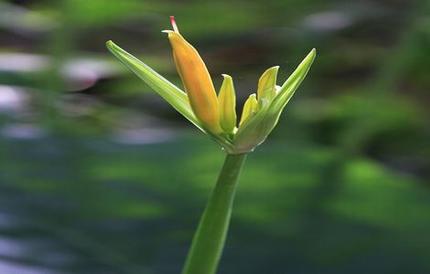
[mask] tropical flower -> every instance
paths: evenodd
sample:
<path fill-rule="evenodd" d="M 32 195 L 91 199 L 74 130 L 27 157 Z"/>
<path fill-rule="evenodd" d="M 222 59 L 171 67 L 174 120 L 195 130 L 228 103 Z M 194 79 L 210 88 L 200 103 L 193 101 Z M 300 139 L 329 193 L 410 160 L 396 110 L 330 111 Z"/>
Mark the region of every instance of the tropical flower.
<path fill-rule="evenodd" d="M 223 73 L 224 79 L 217 96 L 211 77 L 205 64 L 197 51 L 180 33 L 173 16 L 171 22 L 173 29 L 162 31 L 168 34 L 168 38 L 172 47 L 173 55 L 177 70 L 182 80 L 185 92 L 160 75 L 148 66 L 115 44 L 111 41 L 106 42 L 108 49 L 125 65 L 162 97 L 180 113 L 202 131 L 210 136 L 217 142 L 230 154 L 240 154 L 249 152 L 264 141 L 276 125 L 283 110 L 307 74 L 316 55 L 316 50 L 312 49 L 291 75 L 281 86 L 277 85 L 278 66 L 271 67 L 264 72 L 258 82 L 257 92 L 250 95 L 244 105 L 239 123 L 237 122 L 235 90 L 232 77 Z"/>

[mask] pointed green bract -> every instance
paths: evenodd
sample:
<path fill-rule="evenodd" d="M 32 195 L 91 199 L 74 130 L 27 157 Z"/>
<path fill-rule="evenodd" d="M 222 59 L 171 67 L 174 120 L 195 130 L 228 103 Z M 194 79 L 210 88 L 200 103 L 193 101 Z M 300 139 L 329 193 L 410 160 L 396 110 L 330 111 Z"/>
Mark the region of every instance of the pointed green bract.
<path fill-rule="evenodd" d="M 246 121 L 252 117 L 257 111 L 258 107 L 258 102 L 256 98 L 256 94 L 254 93 L 249 96 L 249 97 L 245 102 L 242 112 L 241 118 L 240 120 L 239 127 Z"/>
<path fill-rule="evenodd" d="M 306 76 L 316 56 L 316 49 L 312 49 L 311 51 L 298 66 L 296 69 L 284 83 L 279 90 L 270 107 L 276 109 L 281 108 L 281 111 L 285 106 L 289 100 L 294 94 L 294 93 L 300 85 Z"/>
<path fill-rule="evenodd" d="M 195 116 L 190 106 L 188 99 L 187 94 L 173 84 L 144 63 L 112 42 L 111 40 L 106 43 L 107 48 L 126 66 L 156 92 L 186 118 L 204 132 L 205 132 L 202 128 L 201 124 Z"/>
<path fill-rule="evenodd" d="M 218 97 L 220 113 L 220 123 L 222 128 L 226 133 L 231 134 L 233 133 L 236 126 L 237 117 L 236 112 L 236 98 L 234 86 L 232 77 L 228 75 L 223 74 L 224 79 L 222 84 L 220 90 Z"/>
<path fill-rule="evenodd" d="M 275 89 L 279 66 L 275 66 L 266 70 L 259 79 L 257 93 L 258 97 L 258 101 L 260 105 L 270 102 L 271 99 L 275 97 L 276 93 L 276 87 Z"/>

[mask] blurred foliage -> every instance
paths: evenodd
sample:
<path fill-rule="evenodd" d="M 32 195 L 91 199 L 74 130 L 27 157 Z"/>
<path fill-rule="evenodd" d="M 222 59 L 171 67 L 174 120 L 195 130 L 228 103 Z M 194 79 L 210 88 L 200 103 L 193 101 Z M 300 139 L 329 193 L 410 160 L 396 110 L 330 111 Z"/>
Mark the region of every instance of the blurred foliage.
<path fill-rule="evenodd" d="M 424 0 L 351 1 L 291 0 L 241 1 L 70 0 L 56 1 L 14 0 L 0 3 L 0 273 L 178 273 L 198 218 L 222 160 L 222 153 L 183 120 L 133 75 L 117 64 L 105 49 L 104 41 L 112 39 L 179 85 L 167 40 L 160 31 L 169 27 L 168 16 L 175 15 L 181 31 L 200 51 L 206 60 L 217 87 L 221 81 L 221 73 L 232 74 L 241 102 L 256 89 L 258 77 L 268 66 L 281 65 L 280 79 L 285 79 L 312 46 L 320 53 L 308 78 L 290 103 L 277 128 L 266 143 L 250 157 L 241 181 L 229 240 L 219 273 L 428 273 L 430 248 L 428 233 L 430 226 L 430 157 L 429 92 L 430 4 Z"/>

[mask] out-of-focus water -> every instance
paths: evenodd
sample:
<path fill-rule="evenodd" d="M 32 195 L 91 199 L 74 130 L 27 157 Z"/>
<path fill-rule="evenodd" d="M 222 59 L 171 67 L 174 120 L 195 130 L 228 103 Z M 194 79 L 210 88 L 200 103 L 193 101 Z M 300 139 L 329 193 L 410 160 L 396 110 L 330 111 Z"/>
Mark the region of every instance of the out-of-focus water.
<path fill-rule="evenodd" d="M 114 139 L 74 138 L 47 136 L 30 139 L 2 137 L 0 188 L 0 273 L 101 273 L 179 273 L 191 236 L 222 161 L 222 152 L 201 136 L 193 137 L 181 134 L 172 139 L 158 144 L 122 144 Z M 219 273 L 401 273 L 413 269 L 414 273 L 427 273 L 430 269 L 427 257 L 430 251 L 430 244 L 427 235 L 429 227 L 430 194 L 429 189 L 407 177 L 399 177 L 379 164 L 359 157 L 350 157 L 346 163 L 336 150 L 305 147 L 298 143 L 270 142 L 250 156 L 240 182 L 230 234 Z"/>

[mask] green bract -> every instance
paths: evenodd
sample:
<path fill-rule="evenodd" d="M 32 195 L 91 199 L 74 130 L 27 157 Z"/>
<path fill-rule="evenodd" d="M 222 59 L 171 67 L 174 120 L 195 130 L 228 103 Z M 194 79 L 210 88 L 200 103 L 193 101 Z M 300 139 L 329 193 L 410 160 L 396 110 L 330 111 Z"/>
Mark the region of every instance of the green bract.
<path fill-rule="evenodd" d="M 208 131 L 192 110 L 187 93 L 183 91 L 135 57 L 118 46 L 111 41 L 107 41 L 107 48 L 124 64 L 180 113 L 202 131 L 209 135 L 225 149 L 228 154 L 239 154 L 249 152 L 264 141 L 276 125 L 284 108 L 307 74 L 316 56 L 316 50 L 314 49 L 309 53 L 296 69 L 284 83 L 281 87 L 276 86 L 277 75 L 279 67 L 275 66 L 266 70 L 260 78 L 258 85 L 257 93 L 250 96 L 246 103 L 240 124 L 241 125 L 237 125 L 235 107 L 235 93 L 232 79 L 229 75 L 224 75 L 224 81 L 220 91 L 219 100 L 221 123 L 224 132 L 219 134 L 215 134 Z"/>

